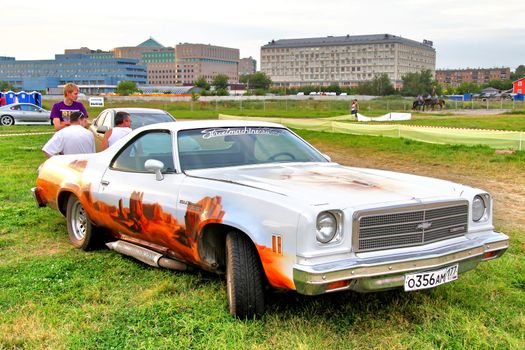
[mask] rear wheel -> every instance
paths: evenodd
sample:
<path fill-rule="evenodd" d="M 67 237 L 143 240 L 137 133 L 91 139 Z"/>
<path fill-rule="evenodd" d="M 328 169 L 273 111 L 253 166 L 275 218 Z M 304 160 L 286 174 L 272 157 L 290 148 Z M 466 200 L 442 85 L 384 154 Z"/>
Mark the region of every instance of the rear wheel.
<path fill-rule="evenodd" d="M 5 115 L 0 117 L 0 125 L 5 126 L 9 126 L 14 125 L 14 119 L 13 117 L 8 115 Z"/>
<path fill-rule="evenodd" d="M 68 199 L 66 215 L 68 235 L 71 242 L 75 247 L 85 251 L 92 249 L 95 245 L 96 241 L 94 238 L 94 228 L 86 212 L 78 198 L 72 194 Z"/>
<path fill-rule="evenodd" d="M 250 318 L 256 316 L 260 316 L 264 311 L 264 283 L 263 270 L 257 253 L 254 244 L 242 234 L 236 231 L 228 232 L 226 239 L 226 276 L 228 301 L 230 314 L 239 318 Z"/>

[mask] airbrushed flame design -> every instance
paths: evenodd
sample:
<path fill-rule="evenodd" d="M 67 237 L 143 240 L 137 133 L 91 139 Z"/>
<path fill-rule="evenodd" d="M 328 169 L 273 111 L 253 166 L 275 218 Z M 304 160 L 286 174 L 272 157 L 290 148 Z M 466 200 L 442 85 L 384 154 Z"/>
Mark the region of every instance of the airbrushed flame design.
<path fill-rule="evenodd" d="M 210 223 L 221 223 L 225 213 L 222 206 L 221 197 L 205 197 L 195 203 L 188 203 L 184 217 L 184 222 L 179 222 L 170 212 L 165 212 L 161 205 L 157 203 L 144 203 L 144 193 L 139 191 L 133 191 L 127 204 L 122 198 L 118 201 L 118 205 L 112 205 L 93 198 L 91 190 L 91 183 L 84 183 L 82 174 L 88 165 L 86 160 L 76 160 L 67 164 L 57 165 L 52 171 L 46 170 L 44 174 L 40 174 L 37 180 L 37 186 L 45 202 L 50 206 L 58 210 L 57 199 L 59 190 L 67 189 L 77 195 L 89 216 L 97 225 L 109 228 L 115 236 L 121 238 L 130 237 L 166 248 L 168 253 L 182 260 L 203 266 L 198 250 L 198 236 L 204 226 Z M 256 244 L 264 270 L 271 285 L 277 288 L 284 288 L 295 289 L 293 281 L 284 272 L 291 264 L 287 257 L 273 252 L 271 248 Z"/>
<path fill-rule="evenodd" d="M 144 193 L 135 191 L 131 194 L 127 208 L 123 199 L 119 200 L 118 207 L 110 205 L 101 201 L 93 201 L 90 197 L 90 193 L 88 190 L 86 197 L 82 200 L 91 219 L 99 225 L 107 227 L 116 232 L 168 248 L 172 254 L 179 258 L 198 264 L 201 260 L 198 253 L 198 234 L 206 223 L 221 223 L 224 215 L 220 197 L 205 197 L 193 205 L 188 205 L 185 216 L 185 223 L 181 223 L 171 214 L 164 211 L 161 205 L 157 203 L 147 204 L 143 202 Z"/>
<path fill-rule="evenodd" d="M 269 282 L 272 286 L 276 288 L 280 288 L 295 289 L 294 282 L 285 274 L 285 270 L 292 265 L 290 259 L 286 255 L 282 255 L 277 253 L 272 250 L 272 248 L 261 245 L 256 244 L 256 247 L 259 253 L 264 270 Z"/>

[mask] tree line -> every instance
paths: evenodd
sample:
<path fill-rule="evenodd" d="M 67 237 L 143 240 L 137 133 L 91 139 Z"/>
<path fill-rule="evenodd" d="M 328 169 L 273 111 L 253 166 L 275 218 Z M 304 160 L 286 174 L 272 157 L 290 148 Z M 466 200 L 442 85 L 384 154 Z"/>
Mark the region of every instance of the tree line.
<path fill-rule="evenodd" d="M 427 95 L 433 92 L 438 95 L 449 94 L 480 93 L 485 87 L 491 87 L 501 90 L 507 90 L 512 88 L 512 82 L 525 76 L 525 65 L 520 65 L 511 75 L 511 80 L 494 80 L 484 84 L 478 84 L 471 82 L 465 82 L 456 87 L 448 85 L 442 86 L 434 79 L 430 70 L 423 70 L 419 72 L 408 73 L 402 77 L 403 86 L 400 90 L 394 87 L 386 73 L 376 75 L 372 80 L 363 82 L 353 87 L 341 87 L 338 83 L 333 83 L 327 86 L 320 86 L 312 85 L 300 87 L 272 87 L 273 81 L 263 72 L 258 72 L 240 77 L 240 83 L 245 84 L 248 95 L 263 95 L 270 93 L 281 95 L 297 94 L 301 92 L 307 95 L 313 92 L 334 92 L 338 94 L 345 93 L 350 94 L 382 96 L 397 95 L 408 96 Z M 214 95 L 223 96 L 228 95 L 228 75 L 219 74 L 213 78 L 212 82 L 208 83 L 206 78 L 201 75 L 193 84 L 201 89 L 199 95 Z M 135 92 L 139 92 L 134 82 L 124 81 L 118 84 L 116 92 L 125 95 Z"/>

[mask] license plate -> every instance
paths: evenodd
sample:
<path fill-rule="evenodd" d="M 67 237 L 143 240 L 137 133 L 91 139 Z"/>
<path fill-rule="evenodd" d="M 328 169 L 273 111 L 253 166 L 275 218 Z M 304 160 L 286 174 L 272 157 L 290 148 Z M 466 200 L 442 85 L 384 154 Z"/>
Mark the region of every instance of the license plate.
<path fill-rule="evenodd" d="M 432 288 L 442 284 L 450 282 L 458 278 L 458 263 L 438 270 L 423 272 L 408 274 L 405 275 L 404 288 L 405 291 L 409 291 L 425 289 Z"/>

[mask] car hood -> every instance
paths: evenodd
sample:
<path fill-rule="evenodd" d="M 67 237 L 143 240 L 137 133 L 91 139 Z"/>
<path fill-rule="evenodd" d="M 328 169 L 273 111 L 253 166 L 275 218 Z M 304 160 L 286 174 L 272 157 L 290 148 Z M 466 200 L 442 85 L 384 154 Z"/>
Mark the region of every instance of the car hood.
<path fill-rule="evenodd" d="M 259 166 L 254 166 L 223 168 L 186 171 L 188 175 L 243 185 L 277 193 L 295 198 L 312 205 L 330 204 L 345 207 L 350 203 L 355 207 L 373 203 L 388 203 L 404 201 L 413 202 L 443 198 L 459 197 L 463 186 L 442 180 L 400 173 L 371 169 L 347 167 L 334 163 L 283 164 Z"/>

